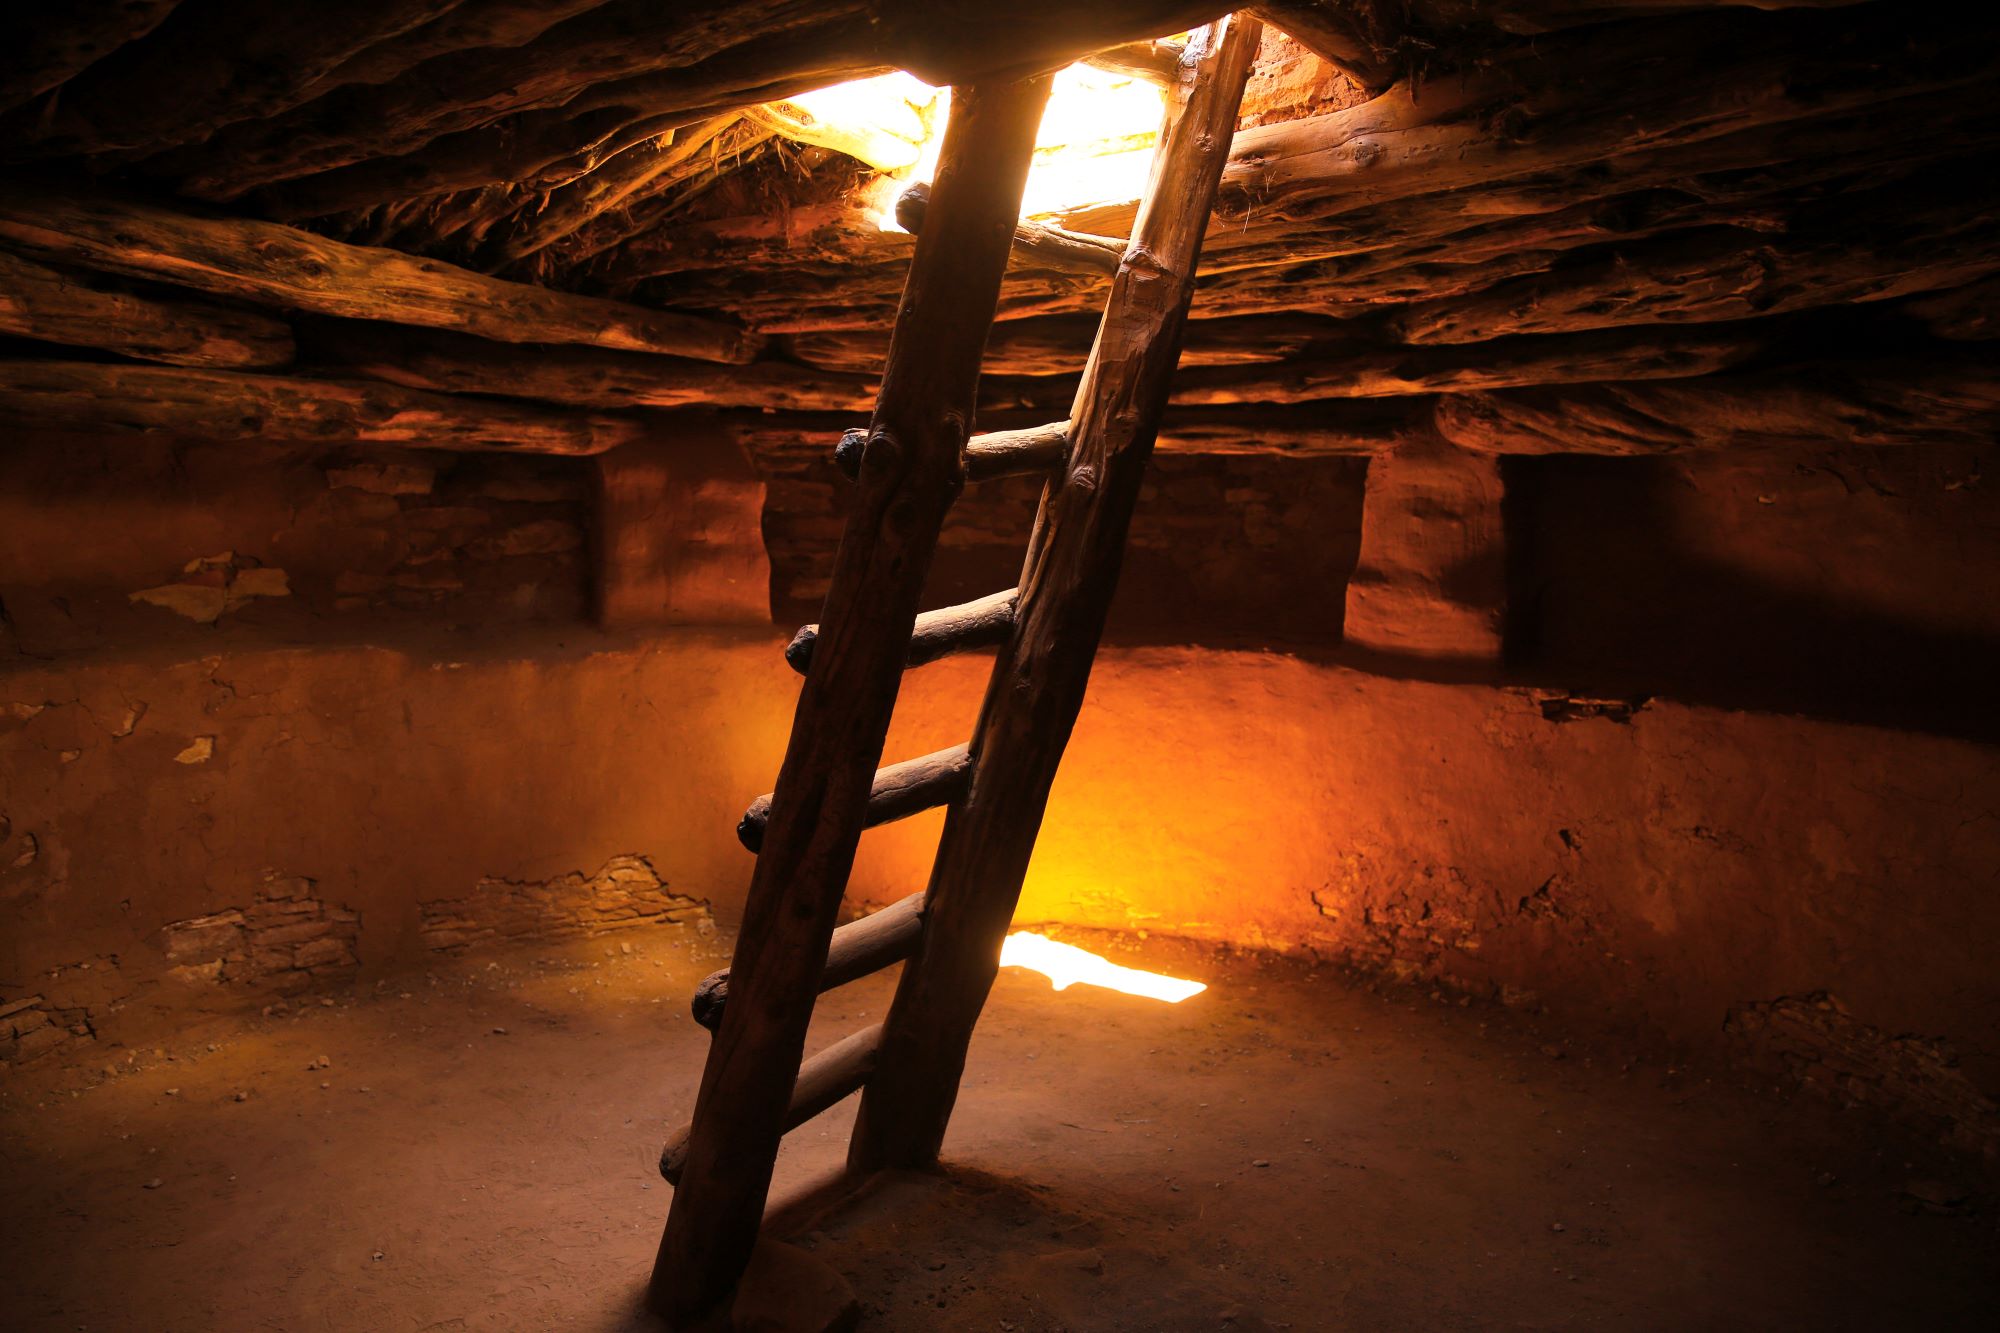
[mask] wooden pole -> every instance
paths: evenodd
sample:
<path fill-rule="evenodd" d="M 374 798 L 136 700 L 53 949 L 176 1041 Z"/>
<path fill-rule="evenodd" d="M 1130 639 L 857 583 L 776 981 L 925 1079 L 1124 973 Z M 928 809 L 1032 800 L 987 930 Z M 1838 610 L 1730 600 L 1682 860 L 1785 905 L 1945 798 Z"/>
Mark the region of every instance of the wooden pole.
<path fill-rule="evenodd" d="M 100 279 L 55 269 L 0 251 L 0 332 L 43 342 L 101 349 L 144 360 L 194 367 L 257 368 L 286 366 L 294 359 L 295 343 L 289 325 L 271 316 L 198 301 L 141 295 Z"/>
<path fill-rule="evenodd" d="M 1013 635 L 1000 652 L 971 745 L 974 769 L 970 791 L 950 809 L 930 883 L 925 934 L 916 956 L 905 967 L 889 1018 L 876 1074 L 866 1089 L 848 1160 L 859 1171 L 933 1162 L 942 1144 L 974 1024 L 989 992 L 1056 771 L 1082 699 L 1116 582 L 1126 535 L 1175 368 L 1202 240 L 1261 26 L 1240 14 L 1211 29 L 1199 75 L 1171 120 L 1072 413 L 1072 455 L 1046 491 L 1022 579 Z"/>
<path fill-rule="evenodd" d="M 704 1070 L 687 1156 L 649 1286 L 649 1304 L 679 1328 L 710 1326 L 723 1317 L 755 1243 L 809 1020 L 898 688 L 921 592 L 944 516 L 962 485 L 961 453 L 971 428 L 979 369 L 1050 77 L 959 89 L 941 150 L 936 190 L 901 305 L 855 502 L 835 563 L 812 673 L 805 680 L 731 967 L 731 996 Z"/>

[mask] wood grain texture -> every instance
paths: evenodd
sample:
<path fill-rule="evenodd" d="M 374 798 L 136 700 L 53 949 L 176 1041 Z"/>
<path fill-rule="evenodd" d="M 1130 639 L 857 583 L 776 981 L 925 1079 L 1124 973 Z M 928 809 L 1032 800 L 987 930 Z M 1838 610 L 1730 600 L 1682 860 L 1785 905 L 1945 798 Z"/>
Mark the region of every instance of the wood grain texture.
<path fill-rule="evenodd" d="M 1010 633 L 1017 594 L 1012 588 L 966 603 L 922 613 L 916 619 L 905 664 L 914 668 L 950 655 L 998 645 Z M 820 631 L 818 624 L 808 624 L 797 631 L 785 650 L 785 660 L 799 675 L 809 674 Z"/>
<path fill-rule="evenodd" d="M 915 892 L 888 906 L 837 928 L 832 935 L 820 983 L 822 993 L 897 963 L 913 952 L 923 929 L 925 894 Z M 697 986 L 691 1002 L 692 1016 L 699 1025 L 713 1031 L 719 1026 L 728 998 L 730 972 L 726 967 L 705 978 Z"/>
<path fill-rule="evenodd" d="M 451 397 L 374 383 L 176 367 L 0 359 L 0 421 L 14 427 L 120 433 L 162 433 L 217 440 L 369 443 L 451 450 L 505 450 L 586 456 L 650 437 L 650 427 L 641 420 Z"/>
<path fill-rule="evenodd" d="M 407 329 L 375 322 L 309 325 L 303 339 L 315 359 L 345 375 L 445 393 L 518 398 L 596 409 L 763 408 L 792 411 L 867 411 L 875 399 L 876 378 L 825 372 L 780 362 L 728 365 L 641 353 L 569 346 L 528 347 L 467 336 Z"/>
<path fill-rule="evenodd" d="M 904 969 L 884 1035 L 881 1066 L 865 1093 L 848 1158 L 855 1171 L 933 1162 L 944 1137 L 971 1033 L 998 969 L 999 953 L 1037 837 L 1048 794 L 1080 705 L 1117 579 L 1126 535 L 1178 355 L 1201 246 L 1261 25 L 1241 14 L 1208 31 L 1209 42 L 1183 104 L 1171 113 L 1130 248 L 1114 284 L 1072 417 L 1070 457 L 1046 490 L 1024 570 L 1013 633 L 1000 652 L 974 733 L 972 787 L 949 811 L 929 887 L 929 919 L 920 952 Z"/>
<path fill-rule="evenodd" d="M 179 0 L 107 0 L 103 3 L 63 5 L 20 5 L 0 19 L 0 113 L 7 112 L 55 89 L 126 44 L 145 36 L 171 14 Z"/>
<path fill-rule="evenodd" d="M 385 249 L 351 246 L 279 224 L 232 218 L 205 218 L 111 196 L 10 183 L 0 187 L 0 244 L 40 259 L 151 280 L 311 313 L 458 330 L 501 341 L 573 343 L 732 362 L 752 360 L 761 340 L 719 321 L 651 310 L 514 283 Z"/>
<path fill-rule="evenodd" d="M 1488 453 L 1642 455 L 1697 450 L 1827 445 L 1830 441 L 1860 446 L 1989 441 L 2000 426 L 2000 371 L 1989 356 L 1938 353 L 1916 360 L 1888 358 L 1705 377 L 1684 382 L 1612 384 L 1449 395 L 1435 401 L 1435 427 L 1444 438 L 1464 448 Z"/>
<path fill-rule="evenodd" d="M 205 302 L 142 295 L 96 277 L 53 269 L 0 251 L 0 332 L 48 343 L 93 348 L 139 359 L 181 366 L 267 368 L 288 365 L 296 352 L 292 330 L 282 319 Z"/>

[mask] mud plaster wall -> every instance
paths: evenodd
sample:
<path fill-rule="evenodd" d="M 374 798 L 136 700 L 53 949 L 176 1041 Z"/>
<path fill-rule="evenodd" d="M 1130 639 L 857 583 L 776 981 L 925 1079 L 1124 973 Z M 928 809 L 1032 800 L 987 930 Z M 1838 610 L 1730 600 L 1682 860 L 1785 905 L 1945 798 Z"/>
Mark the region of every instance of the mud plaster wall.
<path fill-rule="evenodd" d="M 585 608 L 589 472 L 582 461 L 407 450 L 354 451 L 133 437 L 111 439 L 47 434 L 11 437 L 0 454 L 0 650 L 29 657 L 139 646 L 206 643 L 231 636 L 323 641 L 405 624 L 445 629 L 575 621 Z"/>
<path fill-rule="evenodd" d="M 0 1015 L 0 1064 L 132 1031 L 187 1007 L 236 1008 L 351 984 L 395 961 L 502 939 L 591 932 L 643 920 L 705 920 L 710 845 L 677 832 L 682 774 L 727 769 L 727 719 L 711 715 L 699 678 L 641 650 L 571 675 L 589 601 L 590 530 L 598 489 L 588 460 L 43 435 L 10 440 L 0 459 Z M 623 716 L 677 695 L 634 777 L 600 758 L 580 781 L 575 747 L 589 732 L 592 756 L 620 755 Z"/>
<path fill-rule="evenodd" d="M 1859 485 L 1788 459 L 1537 465 L 1509 477 L 1510 590 L 1533 592 L 1534 621 L 1510 626 L 1515 665 L 1452 684 L 1355 669 L 1339 656 L 1117 646 L 1102 658 L 1030 878 L 1021 915 L 1310 952 L 1679 1044 L 1743 1050 L 1847 1098 L 1917 1112 L 1968 1144 L 1996 1142 L 2000 1005 L 1984 945 L 2000 926 L 2000 773 L 1976 696 L 1946 691 L 1917 722 L 1883 716 L 1879 690 L 1901 662 L 1931 694 L 1994 660 L 1995 614 L 1968 590 L 2000 568 L 1994 511 L 1976 457 L 1883 452 Z M 145 558 L 69 585 L 164 628 L 142 637 L 123 619 L 67 650 L 20 635 L 0 679 L 0 911 L 0 1047 L 13 1059 L 127 1037 L 161 1016 L 371 978 L 488 940 L 738 912 L 751 865 L 731 834 L 741 808 L 775 773 L 798 683 L 778 657 L 786 628 L 611 636 L 566 615 L 477 618 L 322 608 L 295 627 L 247 620 L 301 602 L 254 599 L 208 626 L 124 596 L 130 574 L 172 579 L 178 558 L 224 544 L 270 568 L 277 549 L 241 539 L 281 511 L 248 502 L 232 524 L 134 541 Z M 1832 606 L 1867 609 L 1867 633 L 1847 635 L 1842 682 L 1801 693 L 1805 713 L 1753 711 L 1658 646 L 1705 633 L 1705 664 L 1755 660 L 1766 681 L 1811 683 L 1827 641 L 1786 635 Z M 963 740 L 986 669 L 970 658 L 913 672 L 887 753 L 900 758 Z M 936 816 L 868 834 L 853 883 L 856 901 L 879 903 L 923 885 Z M 76 562 L 121 544 L 65 550 L 62 525 L 31 513 L 9 556 Z M 275 470 L 309 512 L 329 485 L 324 463 L 304 457 Z M 331 586 L 325 544 L 298 543 L 298 586 Z M 1956 647 L 1942 668 L 1902 645 L 1928 633 Z M 9 574 L 10 607 L 53 585 Z M 175 524 L 211 523 L 216 508 L 188 503 Z"/>
<path fill-rule="evenodd" d="M 241 1007 L 311 985 L 345 983 L 492 939 L 597 930 L 644 920 L 700 920 L 710 901 L 739 902 L 749 865 L 730 834 L 744 797 L 764 784 L 782 744 L 788 673 L 764 635 L 751 647 L 690 633 L 650 644 L 600 642 L 593 651 L 530 636 L 505 653 L 357 645 L 239 649 L 225 653 L 15 667 L 0 677 L 0 763 L 6 775 L 6 839 L 0 846 L 0 1004 L 43 996 L 37 1007 L 106 1035 L 139 1030 L 163 1007 Z"/>
<path fill-rule="evenodd" d="M 1540 691 L 1390 680 L 1267 654 L 1133 649 L 1105 660 L 1053 795 L 1020 918 L 1162 932 L 1314 953 L 1678 1043 L 1711 1048 L 1735 1035 L 1784 1038 L 1781 1058 L 1798 1077 L 1847 1080 L 1841 1093 L 1864 1100 L 1962 1099 L 1970 1138 L 1989 1145 L 2000 1126 L 1989 1098 L 2000 1089 L 2000 996 L 1991 982 L 1990 943 L 2000 929 L 2000 820 L 1994 816 L 1995 754 L 1977 743 L 1854 725 L 1654 702 L 1628 719 L 1551 720 Z M 949 661 L 912 677 L 891 752 L 903 756 L 945 744 L 961 732 L 980 683 L 976 665 Z M 884 900 L 923 885 L 936 818 L 868 835 L 856 891 Z M 1826 1032 L 1776 1031 L 1755 1008 L 1776 1004 L 1793 1020 L 1819 1013 Z M 1888 1042 L 1904 1038 L 1923 1075 L 1904 1075 Z"/>

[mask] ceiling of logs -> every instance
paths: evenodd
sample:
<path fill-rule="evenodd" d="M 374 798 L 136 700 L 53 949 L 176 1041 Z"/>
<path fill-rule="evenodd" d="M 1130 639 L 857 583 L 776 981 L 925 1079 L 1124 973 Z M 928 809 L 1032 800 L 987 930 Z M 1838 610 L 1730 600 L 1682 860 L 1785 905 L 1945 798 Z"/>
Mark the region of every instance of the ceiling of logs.
<path fill-rule="evenodd" d="M 595 453 L 652 428 L 658 411 L 725 411 L 766 455 L 867 409 L 912 245 L 867 216 L 877 174 L 858 161 L 786 138 L 760 103 L 897 67 L 939 84 L 1046 68 L 1213 18 L 1213 0 L 1011 0 L 366 0 L 274 7 L 257 0 L 109 0 L 0 15 L 0 416 L 14 423 Z M 2000 388 L 1985 349 L 2000 285 L 2000 216 L 1992 183 L 2000 134 L 2000 17 L 1987 7 L 1866 0 L 1275 0 L 1256 9 L 1271 26 L 1226 176 L 1162 449 L 1361 454 L 1422 431 L 1483 451 L 1639 453 L 1737 443 L 1991 438 Z M 983 389 L 991 427 L 1048 420 L 1064 411 L 1108 279 L 1101 252 L 1042 237 L 1017 245 Z M 1114 205 L 1058 218 L 1069 232 L 1118 237 L 1131 211 Z"/>

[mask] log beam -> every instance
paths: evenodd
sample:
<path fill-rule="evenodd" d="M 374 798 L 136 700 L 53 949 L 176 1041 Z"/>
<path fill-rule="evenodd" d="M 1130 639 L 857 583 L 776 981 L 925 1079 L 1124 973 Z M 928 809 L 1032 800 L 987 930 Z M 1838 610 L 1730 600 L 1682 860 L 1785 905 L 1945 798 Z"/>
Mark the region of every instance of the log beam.
<path fill-rule="evenodd" d="M 12 8 L 0 23 L 0 114 L 12 110 L 56 88 L 127 43 L 147 35 L 169 15 L 180 0 L 124 0 L 120 2 L 61 6 L 27 5 Z"/>
<path fill-rule="evenodd" d="M 651 428 L 641 420 L 455 398 L 381 384 L 160 366 L 21 360 L 0 362 L 0 422 L 21 429 L 164 433 L 209 439 L 383 444 L 451 450 L 500 450 L 586 456 L 649 437 Z"/>
<path fill-rule="evenodd" d="M 264 304 L 328 315 L 449 329 L 507 342 L 573 343 L 737 363 L 753 360 L 762 340 L 724 323 L 503 281 L 437 261 L 416 259 L 393 250 L 348 245 L 280 224 L 233 218 L 203 218 L 135 201 L 11 182 L 0 187 L 0 245 L 42 260 L 177 285 Z"/>
<path fill-rule="evenodd" d="M 646 194 L 660 191 L 699 168 L 698 155 L 713 146 L 718 136 L 739 122 L 739 117 L 727 116 L 683 126 L 640 141 L 554 191 L 532 195 L 514 215 L 486 228 L 474 267 L 493 273 L 570 237 L 606 213 Z"/>
<path fill-rule="evenodd" d="M 1477 343 L 1411 347 L 1384 345 L 1278 364 L 1184 369 L 1176 377 L 1171 401 L 1178 406 L 1297 403 L 1331 399 L 1426 395 L 1535 385 L 1694 377 L 1741 365 L 1769 350 L 1774 333 L 1756 321 L 1712 327 L 1618 329 L 1592 333 L 1508 336 Z"/>
<path fill-rule="evenodd" d="M 171 365 L 228 368 L 268 368 L 289 365 L 296 351 L 291 327 L 277 318 L 205 302 L 147 296 L 121 289 L 101 279 L 61 271 L 0 251 L 0 332 L 63 346 L 86 347 Z"/>
<path fill-rule="evenodd" d="M 191 6 L 137 51 L 96 64 L 65 87 L 50 117 L 27 137 L 37 157 L 163 147 L 235 121 L 266 118 L 291 108 L 350 59 L 421 26 L 454 8 L 460 0 L 346 0 L 335 6 L 273 7 L 255 0 L 224 0 Z M 123 4 L 78 7 L 129 9 Z"/>
<path fill-rule="evenodd" d="M 1395 59 L 1350 11 L 1350 7 L 1317 0 L 1261 0 L 1248 11 L 1289 36 L 1366 89 L 1377 93 L 1393 83 L 1398 72 Z"/>
<path fill-rule="evenodd" d="M 1291 313 L 1190 319 L 1180 364 L 1182 368 L 1290 361 L 1310 352 L 1334 349 L 1352 341 L 1351 323 L 1333 317 Z M 1004 321 L 994 326 L 985 350 L 983 369 L 987 375 L 1057 375 L 1078 372 L 1089 353 L 1097 322 L 1095 316 L 1067 315 Z M 879 374 L 887 348 L 887 335 L 859 329 L 791 335 L 785 342 L 793 356 L 822 370 Z"/>
<path fill-rule="evenodd" d="M 525 347 L 473 337 L 409 330 L 373 322 L 308 325 L 302 336 L 312 355 L 346 375 L 443 393 L 522 398 L 594 409 L 742 408 L 793 411 L 865 411 L 872 405 L 877 381 L 872 377 L 832 373 L 779 362 L 725 365 L 672 357 L 580 347 Z"/>
<path fill-rule="evenodd" d="M 1990 15 L 1969 23 L 1942 10 L 1910 12 L 1889 7 L 1846 12 L 1705 12 L 1647 22 L 1573 29 L 1502 51 L 1477 69 L 1417 86 L 1405 80 L 1363 105 L 1335 114 L 1247 129 L 1240 133 L 1224 183 L 1222 212 L 1228 216 L 1341 212 L 1410 196 L 1497 182 L 1532 173 L 1574 169 L 1609 157 L 1684 145 L 1786 121 L 1824 117 L 1925 92 L 1991 79 L 2000 62 Z M 1685 63 L 1691 49 L 1708 53 L 1697 70 Z"/>
<path fill-rule="evenodd" d="M 1597 247 L 1544 272 L 1521 275 L 1475 291 L 1415 302 L 1396 314 L 1393 324 L 1404 341 L 1420 344 L 1475 344 L 1514 334 L 1560 333 L 1617 327 L 1757 318 L 1834 305 L 1871 302 L 1957 287 L 2000 271 L 2000 221 L 1975 198 L 1940 199 L 1908 181 L 1870 196 L 1841 198 L 1834 218 L 1776 237 L 1731 228 L 1701 228 L 1627 245 Z"/>
<path fill-rule="evenodd" d="M 1989 442 L 2000 425 L 2000 372 L 1989 357 L 1936 353 L 1914 361 L 1891 358 L 1708 377 L 1681 382 L 1618 384 L 1447 395 L 1435 401 L 1435 426 L 1444 438 L 1468 450 L 1487 453 L 1637 455 L 1738 447 L 1913 445 L 1948 441 Z"/>
<path fill-rule="evenodd" d="M 1168 40 L 1150 40 L 1123 44 L 1085 55 L 1081 62 L 1095 68 L 1168 87 L 1178 86 L 1186 72 L 1183 62 L 1186 53 L 1184 44 Z"/>
<path fill-rule="evenodd" d="M 1012 588 L 973 601 L 920 614 L 915 621 L 906 665 L 914 668 L 950 655 L 999 645 L 1011 630 L 1017 591 Z M 808 675 L 821 626 L 808 624 L 798 631 L 785 649 L 785 662 L 801 675 Z"/>

